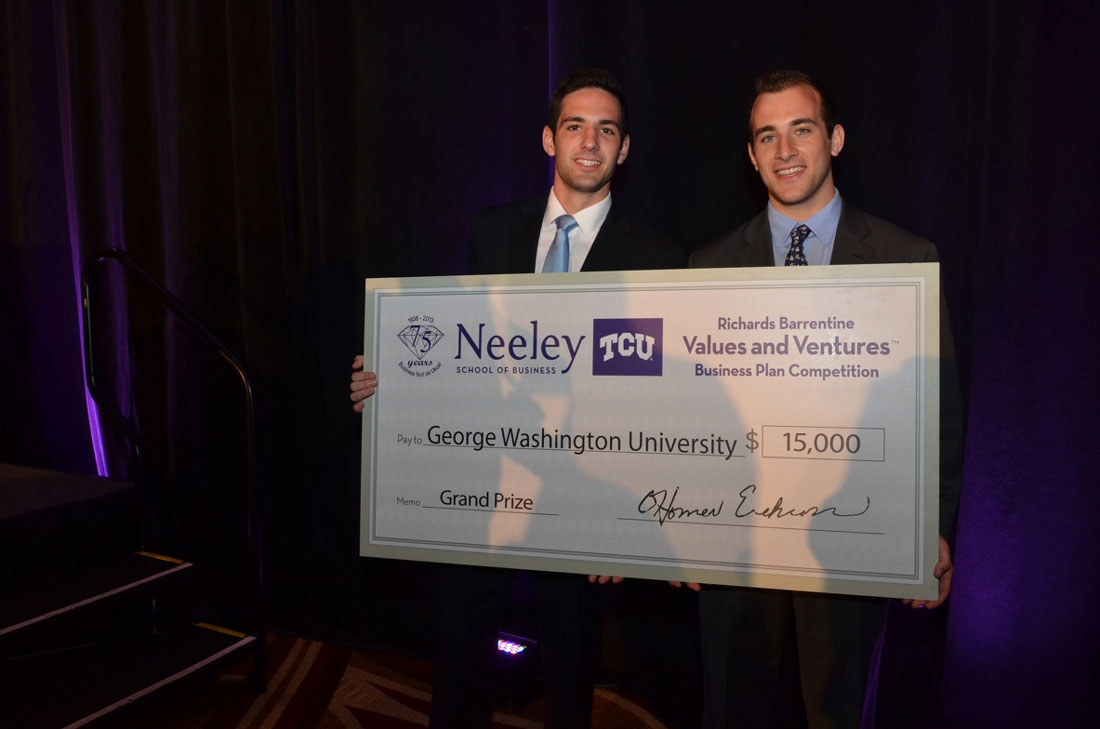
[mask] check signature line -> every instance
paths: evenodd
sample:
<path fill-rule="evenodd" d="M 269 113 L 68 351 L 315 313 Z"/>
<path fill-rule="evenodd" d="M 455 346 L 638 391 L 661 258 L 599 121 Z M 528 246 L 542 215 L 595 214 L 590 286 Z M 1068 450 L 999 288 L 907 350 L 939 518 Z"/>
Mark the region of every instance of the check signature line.
<path fill-rule="evenodd" d="M 885 536 L 885 532 L 812 528 L 728 523 L 723 523 L 707 521 L 688 521 L 667 519 L 662 526 L 678 524 L 741 528 L 746 529 L 757 529 L 788 530 L 806 532 L 819 532 L 860 535 Z M 655 518 L 621 517 L 617 517 L 618 520 L 635 522 L 654 523 L 659 521 Z"/>

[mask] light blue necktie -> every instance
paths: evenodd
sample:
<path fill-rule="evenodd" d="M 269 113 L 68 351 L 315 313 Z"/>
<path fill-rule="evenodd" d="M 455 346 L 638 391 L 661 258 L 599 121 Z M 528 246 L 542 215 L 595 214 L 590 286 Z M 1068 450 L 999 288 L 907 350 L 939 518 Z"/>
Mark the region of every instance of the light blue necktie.
<path fill-rule="evenodd" d="M 549 250 L 542 269 L 543 273 L 562 272 L 568 272 L 570 255 L 569 246 L 569 235 L 571 230 L 579 226 L 571 215 L 566 214 L 554 219 L 558 229 Z"/>

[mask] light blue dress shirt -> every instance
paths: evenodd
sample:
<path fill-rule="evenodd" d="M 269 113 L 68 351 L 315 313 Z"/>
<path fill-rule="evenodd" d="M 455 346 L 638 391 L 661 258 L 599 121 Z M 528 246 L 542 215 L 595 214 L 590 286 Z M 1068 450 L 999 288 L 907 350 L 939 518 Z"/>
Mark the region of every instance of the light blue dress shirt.
<path fill-rule="evenodd" d="M 802 245 L 808 265 L 826 265 L 830 262 L 842 207 L 842 201 L 838 190 L 831 201 L 807 221 L 797 221 L 785 216 L 768 203 L 767 212 L 771 233 L 775 265 L 783 267 L 791 241 L 791 231 L 795 226 L 804 223 L 810 228 L 811 234 Z"/>

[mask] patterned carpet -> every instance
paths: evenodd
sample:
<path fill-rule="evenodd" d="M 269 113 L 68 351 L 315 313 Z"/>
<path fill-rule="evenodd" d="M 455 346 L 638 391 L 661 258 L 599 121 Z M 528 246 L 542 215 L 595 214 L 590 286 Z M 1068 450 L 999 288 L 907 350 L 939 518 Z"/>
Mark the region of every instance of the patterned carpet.
<path fill-rule="evenodd" d="M 169 729 L 405 729 L 427 726 L 431 695 L 430 664 L 424 660 L 358 650 L 287 636 L 269 636 L 269 690 L 259 696 L 249 688 L 247 665 L 235 666 L 222 676 L 138 719 L 139 726 Z M 592 727 L 599 729 L 664 729 L 664 725 L 636 703 L 613 689 L 601 688 L 596 690 Z M 494 718 L 494 729 L 536 729 L 542 726 L 542 702 L 538 699 L 518 712 L 500 706 Z"/>

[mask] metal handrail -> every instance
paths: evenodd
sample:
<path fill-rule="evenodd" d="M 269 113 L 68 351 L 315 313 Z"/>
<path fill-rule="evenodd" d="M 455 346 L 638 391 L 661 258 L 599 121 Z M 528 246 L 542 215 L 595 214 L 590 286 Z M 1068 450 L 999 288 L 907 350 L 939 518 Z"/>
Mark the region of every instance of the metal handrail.
<path fill-rule="evenodd" d="M 255 413 L 252 384 L 241 361 L 170 292 L 121 249 L 110 248 L 96 252 L 85 262 L 81 272 L 82 318 L 85 344 L 84 348 L 85 376 L 89 393 L 101 412 L 105 412 L 120 425 L 133 450 L 136 468 L 141 469 L 142 453 L 140 434 L 131 419 L 103 397 L 97 381 L 93 352 L 94 341 L 91 310 L 91 276 L 94 270 L 112 261 L 117 263 L 150 291 L 196 335 L 200 341 L 219 355 L 239 379 L 245 397 L 246 439 L 246 490 L 248 543 L 255 581 L 256 655 L 253 672 L 259 691 L 265 688 L 266 654 L 264 634 L 266 619 L 264 591 L 262 524 L 256 480 Z M 143 484 L 139 484 L 143 511 L 142 540 L 147 538 L 145 521 L 149 507 Z"/>

